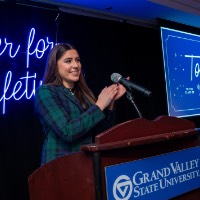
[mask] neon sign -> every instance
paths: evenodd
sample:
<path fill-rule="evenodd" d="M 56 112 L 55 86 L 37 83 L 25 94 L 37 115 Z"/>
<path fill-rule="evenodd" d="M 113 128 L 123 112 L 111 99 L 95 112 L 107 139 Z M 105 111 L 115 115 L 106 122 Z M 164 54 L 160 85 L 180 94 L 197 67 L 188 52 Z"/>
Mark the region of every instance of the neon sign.
<path fill-rule="evenodd" d="M 7 48 L 9 48 L 9 56 L 12 58 L 14 58 L 18 52 L 20 47 L 20 45 L 18 45 L 18 46 L 14 54 L 15 55 L 12 55 L 12 51 L 13 45 L 12 43 L 7 42 L 7 38 L 5 38 L 4 41 L 5 45 L 3 49 L 0 53 L 0 56 L 4 53 Z M 0 39 L 0 47 L 1 45 L 1 37 Z"/>
<path fill-rule="evenodd" d="M 11 71 L 7 71 L 5 75 L 2 94 L 0 94 L 0 101 L 2 104 L 2 114 L 6 114 L 6 102 L 12 99 L 17 100 L 17 101 L 24 97 L 24 98 L 29 99 L 33 96 L 35 95 L 37 78 L 37 73 L 35 72 L 31 74 L 30 75 L 30 71 L 26 71 L 24 76 L 20 77 L 18 81 L 14 83 L 12 78 L 13 76 L 13 72 Z M 34 55 L 36 59 L 41 59 L 44 55 L 46 51 L 52 49 L 54 45 L 54 43 L 49 41 L 49 38 L 47 37 L 44 39 L 40 39 L 37 41 L 35 41 L 35 32 L 36 32 L 34 28 L 32 28 L 29 33 L 27 44 L 26 53 L 26 69 L 30 68 L 30 57 Z M 9 43 L 7 38 L 3 39 L 4 43 L 2 43 L 1 37 L 0 39 L 0 56 L 5 55 L 7 51 L 10 58 L 13 59 L 18 55 L 20 51 L 21 45 L 16 45 L 11 42 L 10 41 Z M 40 79 L 38 82 L 38 86 L 39 86 L 43 83 Z"/>

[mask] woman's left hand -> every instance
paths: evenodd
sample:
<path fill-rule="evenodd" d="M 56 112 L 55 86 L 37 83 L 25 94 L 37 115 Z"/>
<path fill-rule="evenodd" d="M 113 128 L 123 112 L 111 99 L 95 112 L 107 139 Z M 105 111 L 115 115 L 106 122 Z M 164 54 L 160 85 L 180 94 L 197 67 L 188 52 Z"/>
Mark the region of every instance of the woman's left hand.
<path fill-rule="evenodd" d="M 115 96 L 113 100 L 116 101 L 117 100 L 125 94 L 127 90 L 126 89 L 122 84 L 118 84 L 118 92 L 116 96 Z M 130 80 L 130 77 L 125 78 L 128 80 Z"/>
<path fill-rule="evenodd" d="M 117 93 L 114 97 L 112 101 L 108 107 L 109 110 L 112 110 L 114 107 L 114 102 L 123 96 L 126 92 L 127 91 L 125 87 L 121 84 L 117 84 L 118 89 L 117 92 Z M 127 77 L 127 80 L 130 80 L 130 77 Z"/>
<path fill-rule="evenodd" d="M 121 97 L 126 93 L 126 89 L 122 84 L 118 84 L 118 91 L 113 100 L 115 101 L 119 99 Z"/>

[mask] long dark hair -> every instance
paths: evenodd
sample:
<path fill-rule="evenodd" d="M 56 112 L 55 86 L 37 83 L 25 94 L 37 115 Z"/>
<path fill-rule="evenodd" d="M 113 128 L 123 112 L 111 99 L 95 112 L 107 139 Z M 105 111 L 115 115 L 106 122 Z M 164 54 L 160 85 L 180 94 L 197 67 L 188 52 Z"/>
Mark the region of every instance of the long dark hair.
<path fill-rule="evenodd" d="M 58 72 L 57 62 L 62 56 L 66 51 L 73 49 L 77 51 L 78 53 L 77 49 L 70 44 L 65 43 L 62 43 L 55 45 L 50 52 L 47 60 L 46 67 L 43 79 L 43 84 L 47 84 L 52 85 L 59 86 L 63 84 L 62 82 L 62 78 L 60 76 Z M 74 93 L 75 95 L 78 99 L 83 107 L 84 108 L 88 108 L 88 101 L 92 104 L 96 103 L 96 99 L 93 93 L 89 88 L 85 80 L 82 71 L 79 78 L 79 79 L 75 84 L 75 89 Z"/>

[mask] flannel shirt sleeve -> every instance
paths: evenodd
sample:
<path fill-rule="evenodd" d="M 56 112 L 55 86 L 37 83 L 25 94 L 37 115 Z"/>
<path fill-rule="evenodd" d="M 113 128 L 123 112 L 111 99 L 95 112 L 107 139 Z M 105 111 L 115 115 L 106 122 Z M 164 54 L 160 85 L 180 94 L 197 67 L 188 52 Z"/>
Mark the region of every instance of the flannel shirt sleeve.
<path fill-rule="evenodd" d="M 52 87 L 44 85 L 40 86 L 36 92 L 35 99 L 35 110 L 40 119 L 42 124 L 51 129 L 61 138 L 68 142 L 73 142 L 79 139 L 85 135 L 90 130 L 101 121 L 106 117 L 97 105 L 93 105 L 88 109 L 85 112 L 81 113 L 77 110 L 77 105 L 76 105 L 68 99 L 66 97 L 66 102 L 68 110 L 64 109 L 63 105 L 58 97 L 57 91 Z M 76 115 L 76 117 L 72 119 L 70 114 Z"/>

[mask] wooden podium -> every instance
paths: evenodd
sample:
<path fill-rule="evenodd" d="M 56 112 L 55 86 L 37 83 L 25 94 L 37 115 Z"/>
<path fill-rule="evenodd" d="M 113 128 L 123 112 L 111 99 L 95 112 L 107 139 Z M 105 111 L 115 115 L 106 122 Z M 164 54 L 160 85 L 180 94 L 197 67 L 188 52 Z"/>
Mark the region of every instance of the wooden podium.
<path fill-rule="evenodd" d="M 30 175 L 28 179 L 29 184 L 30 200 L 67 200 L 65 199 L 76 200 L 80 199 L 85 200 L 107 200 L 105 177 L 105 167 L 117 164 L 128 162 L 181 150 L 193 147 L 199 146 L 200 142 L 199 130 L 195 128 L 195 126 L 193 122 L 183 119 L 165 116 L 161 116 L 153 120 L 148 120 L 141 118 L 128 121 L 115 126 L 95 137 L 95 143 L 82 146 L 80 152 L 64 156 L 50 162 L 42 166 Z M 186 199 L 191 200 L 199 199 L 200 193 L 200 189 L 196 189 L 174 198 L 175 199 Z"/>

